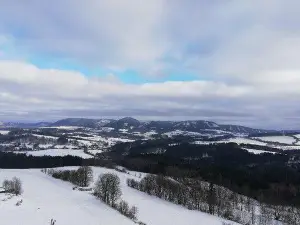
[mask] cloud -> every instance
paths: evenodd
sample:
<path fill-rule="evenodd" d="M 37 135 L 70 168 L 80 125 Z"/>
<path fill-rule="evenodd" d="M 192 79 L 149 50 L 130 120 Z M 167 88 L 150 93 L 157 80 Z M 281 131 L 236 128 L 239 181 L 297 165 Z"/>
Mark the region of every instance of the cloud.
<path fill-rule="evenodd" d="M 2 119 L 37 120 L 54 120 L 59 118 L 72 116 L 81 117 L 108 117 L 135 116 L 142 119 L 158 118 L 167 120 L 172 119 L 206 119 L 225 122 L 232 122 L 243 121 L 242 124 L 250 124 L 260 127 L 271 124 L 282 125 L 286 117 L 293 117 L 300 108 L 294 104 L 297 100 L 285 95 L 284 89 L 281 93 L 284 103 L 274 101 L 272 97 L 258 86 L 240 85 L 233 85 L 221 82 L 207 81 L 188 81 L 136 84 L 126 84 L 112 78 L 112 74 L 105 79 L 100 79 L 93 77 L 88 78 L 84 75 L 75 71 L 64 71 L 49 69 L 42 69 L 30 64 L 18 61 L 1 61 L 0 63 L 0 106 L 2 110 Z M 286 126 L 287 128 L 298 124 L 294 122 L 289 122 Z M 272 110 L 272 116 L 268 115 Z M 278 117 L 279 121 L 273 121 Z"/>
<path fill-rule="evenodd" d="M 300 54 L 300 16 L 297 10 L 300 6 L 300 1 L 267 0 L 263 2 L 257 0 L 245 2 L 241 1 L 154 0 L 143 2 L 136 0 L 106 0 L 102 1 L 92 0 L 87 3 L 80 0 L 72 0 L 44 2 L 37 0 L 18 2 L 14 0 L 0 3 L 0 105 L 5 111 L 3 118 L 55 118 L 68 115 L 87 116 L 129 115 L 151 118 L 200 118 L 258 126 L 297 128 L 300 124 L 296 122 L 299 112 L 298 100 L 300 96 L 300 67 L 298 61 Z M 31 57 L 46 58 L 50 61 L 65 61 L 82 64 L 87 68 L 103 68 L 111 72 L 104 78 L 86 76 L 78 71 L 54 69 L 41 69 L 27 62 Z M 141 76 L 166 77 L 171 74 L 194 74 L 199 80 L 185 82 L 177 82 L 167 81 L 158 83 L 132 84 L 122 83 L 116 74 L 132 70 Z"/>
<path fill-rule="evenodd" d="M 168 45 L 166 41 L 160 34 L 160 25 L 164 1 L 158 0 L 143 2 L 136 0 L 123 1 L 111 0 L 98 1 L 92 0 L 87 3 L 81 0 L 53 1 L 48 3 L 35 0 L 31 0 L 19 4 L 14 1 L 0 3 L 0 33 L 8 33 L 18 38 L 16 45 L 25 52 L 37 52 L 63 58 L 70 58 L 77 61 L 93 65 L 99 65 L 115 69 L 125 70 L 129 67 L 138 69 L 142 67 L 150 68 L 150 66 L 156 64 L 164 52 Z"/>

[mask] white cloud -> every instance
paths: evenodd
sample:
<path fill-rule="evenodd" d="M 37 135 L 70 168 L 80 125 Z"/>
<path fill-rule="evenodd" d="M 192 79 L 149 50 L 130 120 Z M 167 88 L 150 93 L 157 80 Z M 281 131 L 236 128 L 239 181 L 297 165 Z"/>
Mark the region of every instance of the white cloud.
<path fill-rule="evenodd" d="M 251 120 L 252 126 L 264 127 L 274 123 L 275 118 L 280 118 L 275 125 L 282 125 L 286 118 L 292 118 L 300 108 L 296 104 L 297 100 L 286 94 L 284 89 L 276 90 L 281 96 L 284 103 L 274 100 L 272 96 L 259 86 L 251 85 L 234 85 L 227 83 L 208 81 L 172 82 L 137 84 L 125 84 L 117 80 L 111 80 L 112 75 L 109 75 L 107 80 L 103 79 L 88 78 L 79 72 L 41 69 L 29 64 L 18 61 L 0 61 L 0 106 L 2 110 L 2 119 L 25 119 L 30 120 L 55 119 L 67 116 L 98 117 L 131 116 L 146 119 L 151 118 L 172 119 L 207 119 L 219 121 L 225 121 L 237 123 L 237 120 L 244 124 Z M 288 128 L 297 125 L 294 121 L 284 125 Z"/>
<path fill-rule="evenodd" d="M 104 79 L 94 77 L 88 78 L 77 71 L 43 70 L 21 61 L 4 60 L 0 61 L 0 106 L 6 110 L 8 116 L 15 111 L 26 111 L 28 116 L 41 112 L 52 117 L 75 113 L 79 115 L 116 115 L 129 114 L 133 116 L 178 117 L 198 117 L 232 121 L 239 116 L 244 117 L 239 121 L 248 121 L 259 126 L 282 125 L 295 128 L 298 124 L 291 120 L 299 114 L 298 100 L 300 96 L 300 67 L 298 61 L 300 57 L 300 17 L 298 12 L 300 2 L 296 0 L 239 1 L 153 0 L 149 1 L 129 0 L 107 0 L 101 1 L 93 0 L 86 2 L 81 0 L 51 1 L 30 0 L 21 2 L 13 0 L 0 2 L 0 49 L 1 59 L 7 54 L 9 59 L 46 56 L 50 59 L 79 62 L 87 67 L 98 67 L 117 71 L 134 70 L 145 76 L 161 76 L 173 73 L 198 74 L 201 80 L 188 82 L 169 82 L 134 85 L 121 83 L 115 75 L 110 74 Z M 1 49 L 8 44 L 13 50 L 9 54 Z"/>

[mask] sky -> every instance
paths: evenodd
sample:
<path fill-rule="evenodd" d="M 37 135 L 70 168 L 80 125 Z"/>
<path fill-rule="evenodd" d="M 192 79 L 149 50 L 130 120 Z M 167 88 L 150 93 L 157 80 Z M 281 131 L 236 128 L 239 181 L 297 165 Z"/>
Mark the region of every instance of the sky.
<path fill-rule="evenodd" d="M 253 0 L 249 1 L 231 0 L 155 0 L 148 1 L 132 0 L 54 0 L 50 1 L 40 0 L 0 0 L 0 121 L 52 121 L 67 117 L 110 118 L 129 116 L 145 120 L 209 120 L 225 124 L 239 124 L 259 128 L 300 129 L 300 0 Z"/>

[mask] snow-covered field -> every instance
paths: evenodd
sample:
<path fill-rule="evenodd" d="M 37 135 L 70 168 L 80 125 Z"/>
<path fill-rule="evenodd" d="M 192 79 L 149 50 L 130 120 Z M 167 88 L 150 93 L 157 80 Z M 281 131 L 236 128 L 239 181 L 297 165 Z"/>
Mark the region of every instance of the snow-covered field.
<path fill-rule="evenodd" d="M 179 135 L 190 136 L 206 136 L 202 134 L 197 132 L 191 132 L 179 130 L 174 130 L 176 131 L 167 132 L 163 134 L 169 137 L 171 137 Z"/>
<path fill-rule="evenodd" d="M 274 152 L 266 151 L 254 149 L 244 148 L 243 149 L 249 152 L 255 154 L 259 154 L 266 153 L 277 154 Z"/>
<path fill-rule="evenodd" d="M 5 135 L 6 135 L 11 131 L 5 130 L 0 130 L 0 134 Z"/>
<path fill-rule="evenodd" d="M 83 158 L 92 158 L 94 157 L 90 155 L 83 152 L 85 151 L 81 150 L 63 149 L 49 149 L 45 150 L 29 151 L 17 151 L 14 153 L 23 153 L 28 155 L 37 156 L 66 156 L 68 155 L 75 156 Z"/>
<path fill-rule="evenodd" d="M 297 140 L 294 137 L 290 136 L 268 136 L 264 137 L 259 137 L 256 139 L 268 142 L 272 142 L 286 144 L 290 144 L 290 145 L 294 143 Z"/>
<path fill-rule="evenodd" d="M 300 139 L 300 134 L 297 134 L 293 136 L 297 137 L 296 138 Z"/>
<path fill-rule="evenodd" d="M 193 143 L 198 144 L 205 144 L 222 143 L 229 143 L 231 142 L 239 144 L 250 144 L 255 145 L 266 146 L 267 144 L 263 142 L 256 140 L 251 139 L 247 138 L 238 137 L 234 138 L 231 138 L 226 140 L 218 141 L 197 141 Z"/>
<path fill-rule="evenodd" d="M 56 129 L 71 130 L 76 130 L 84 127 L 74 126 L 57 126 L 55 127 L 39 127 L 42 129 L 48 129 L 46 128 Z"/>
<path fill-rule="evenodd" d="M 266 146 L 267 144 L 260 141 L 246 138 L 240 138 L 236 137 L 238 138 L 232 138 L 225 141 L 219 141 L 222 142 L 233 142 L 239 144 L 248 144 L 257 145 Z"/>
<path fill-rule="evenodd" d="M 0 170 L 0 182 L 7 178 L 9 179 L 16 176 L 22 180 L 24 192 L 21 197 L 14 197 L 6 201 L 1 201 L 7 198 L 5 194 L 0 194 L 0 216 L 2 225 L 49 225 L 51 219 L 56 219 L 56 225 L 65 225 L 69 224 L 76 225 L 134 225 L 135 223 L 120 214 L 115 210 L 107 206 L 90 194 L 86 192 L 74 191 L 71 184 L 60 180 L 57 180 L 37 170 L 32 169 L 28 170 Z M 127 174 L 114 171 L 121 178 L 122 198 L 127 201 L 131 205 L 137 206 L 139 211 L 138 215 L 138 219 L 148 225 L 222 225 L 223 220 L 217 217 L 196 211 L 192 211 L 138 191 L 127 187 L 126 182 L 126 178 L 134 178 L 134 176 Z M 96 179 L 99 174 L 106 172 L 111 172 L 111 170 L 103 168 L 94 168 L 94 178 Z M 22 198 L 23 202 L 20 206 L 14 205 Z"/>
<path fill-rule="evenodd" d="M 272 136 L 268 137 L 261 137 L 253 139 L 242 137 L 231 138 L 226 140 L 218 141 L 196 141 L 193 143 L 201 145 L 217 143 L 227 143 L 231 142 L 239 144 L 248 144 L 262 146 L 267 146 L 283 150 L 300 150 L 300 142 L 294 143 L 296 139 L 292 137 L 286 136 Z M 291 140 L 293 140 L 293 145 L 291 144 Z M 275 145 L 277 144 L 276 143 L 282 143 L 280 144 Z M 279 137 L 284 137 L 282 138 L 277 138 Z M 256 150 L 254 151 L 258 151 L 256 153 L 260 151 Z M 285 144 L 286 145 L 281 145 L 281 144 Z M 261 151 L 261 153 L 263 152 L 265 151 Z M 269 142 L 271 143 L 266 143 Z"/>

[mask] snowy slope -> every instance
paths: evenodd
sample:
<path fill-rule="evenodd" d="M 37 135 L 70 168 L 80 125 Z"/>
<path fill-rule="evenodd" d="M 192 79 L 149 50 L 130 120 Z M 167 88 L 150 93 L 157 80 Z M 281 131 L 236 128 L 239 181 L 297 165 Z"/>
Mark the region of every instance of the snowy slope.
<path fill-rule="evenodd" d="M 251 153 L 256 154 L 268 153 L 273 154 L 277 154 L 274 152 L 266 151 L 254 149 L 246 148 L 242 148 L 245 150 Z"/>
<path fill-rule="evenodd" d="M 122 198 L 127 201 L 131 205 L 136 205 L 139 211 L 138 216 L 139 220 L 146 223 L 148 225 L 209 225 L 222 225 L 223 220 L 217 217 L 204 213 L 197 211 L 189 210 L 185 208 L 149 195 L 145 193 L 138 191 L 127 186 L 126 181 L 129 178 L 133 178 L 138 180 L 139 173 L 131 172 L 130 171 L 131 175 L 114 171 L 120 177 L 123 194 Z M 102 168 L 95 168 L 94 170 L 95 176 L 108 171 L 108 169 Z"/>
<path fill-rule="evenodd" d="M 246 138 L 242 138 L 236 137 L 238 138 L 233 138 L 229 139 L 226 141 L 220 141 L 220 143 L 225 142 L 233 142 L 239 144 L 247 144 L 258 145 L 265 146 L 268 144 L 258 141 L 260 140 L 255 140 Z"/>
<path fill-rule="evenodd" d="M 0 134 L 5 135 L 6 135 L 11 131 L 5 130 L 0 130 Z"/>
<path fill-rule="evenodd" d="M 20 197 L 16 197 L 4 202 L 0 201 L 0 216 L 1 220 L 4 224 L 29 225 L 49 225 L 51 218 L 58 220 L 56 225 L 64 225 L 68 224 L 77 225 L 124 225 L 135 224 L 114 210 L 105 205 L 88 193 L 72 190 L 72 185 L 66 182 L 56 179 L 44 174 L 38 170 L 0 170 L 0 183 L 6 178 L 10 178 L 14 176 L 20 177 L 23 182 L 24 188 L 24 194 Z M 127 187 L 126 182 L 126 178 L 133 178 L 140 179 L 132 175 L 138 173 L 133 172 L 131 175 L 110 170 L 103 168 L 94 168 L 94 177 L 96 178 L 99 174 L 107 172 L 114 172 L 120 177 L 122 190 L 123 193 L 122 198 L 127 201 L 131 205 L 136 205 L 139 211 L 138 215 L 138 219 L 149 225 L 222 225 L 223 220 L 217 217 L 196 211 L 192 211 L 138 191 Z M 22 205 L 18 207 L 14 205 L 19 199 L 23 199 Z M 0 200 L 6 197 L 2 194 L 0 194 Z"/>
<path fill-rule="evenodd" d="M 297 140 L 293 137 L 289 136 L 267 136 L 265 137 L 261 137 L 257 138 L 257 139 L 268 142 L 276 142 L 284 144 L 290 144 L 290 145 L 294 143 Z"/>
<path fill-rule="evenodd" d="M 106 224 L 115 225 L 123 224 L 126 225 L 133 225 L 134 223 L 121 215 L 116 211 L 111 209 L 96 199 L 91 195 L 77 191 L 72 191 L 72 185 L 67 183 L 50 177 L 37 170 L 2 170 L 0 173 L 0 178 L 1 184 L 4 178 L 10 178 L 17 175 L 23 182 L 24 188 L 24 192 L 22 196 L 23 202 L 21 206 L 15 206 L 15 204 L 19 198 L 15 197 L 10 200 L 4 202 L 0 201 L 0 212 L 1 224 L 10 225 L 49 225 L 52 218 L 57 220 L 57 225 L 65 225 L 69 224 L 76 225 L 108 225 Z M 0 196 L 1 199 L 6 198 L 2 193 Z"/>

